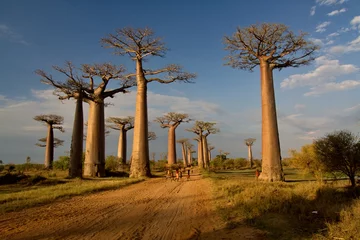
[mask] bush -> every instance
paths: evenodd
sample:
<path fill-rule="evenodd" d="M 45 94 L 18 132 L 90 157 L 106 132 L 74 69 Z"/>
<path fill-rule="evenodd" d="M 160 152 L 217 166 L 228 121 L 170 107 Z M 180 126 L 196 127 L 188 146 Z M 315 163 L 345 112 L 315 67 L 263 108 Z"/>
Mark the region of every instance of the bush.
<path fill-rule="evenodd" d="M 234 169 L 234 160 L 232 159 L 226 159 L 223 163 L 223 168 L 226 169 Z"/>
<path fill-rule="evenodd" d="M 69 168 L 70 161 L 70 157 L 68 156 L 60 156 L 59 159 L 53 162 L 53 166 L 55 169 L 64 170 L 68 170 Z"/>
<path fill-rule="evenodd" d="M 249 162 L 249 161 L 244 158 L 237 158 L 235 159 L 234 160 L 234 168 L 236 169 L 240 169 L 246 167 L 248 167 L 250 163 Z"/>
<path fill-rule="evenodd" d="M 44 166 L 43 164 L 25 163 L 23 164 L 21 164 L 15 165 L 15 170 L 21 172 L 35 170 L 41 170 L 45 167 Z"/>
<path fill-rule="evenodd" d="M 118 170 L 118 169 L 120 165 L 120 163 L 119 158 L 113 155 L 109 155 L 109 157 L 108 155 L 105 161 L 105 169 L 108 171 L 114 171 Z"/>

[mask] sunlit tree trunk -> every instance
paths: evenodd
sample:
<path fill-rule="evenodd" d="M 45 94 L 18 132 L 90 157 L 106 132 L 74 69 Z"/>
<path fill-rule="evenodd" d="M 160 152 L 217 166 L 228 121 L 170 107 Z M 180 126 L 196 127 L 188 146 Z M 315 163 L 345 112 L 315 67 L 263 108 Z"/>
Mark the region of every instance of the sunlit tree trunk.
<path fill-rule="evenodd" d="M 248 159 L 250 164 L 250 168 L 254 167 L 253 166 L 252 153 L 252 147 L 250 144 L 248 147 Z"/>
<path fill-rule="evenodd" d="M 48 124 L 48 129 L 46 145 L 45 158 L 45 160 L 44 165 L 46 169 L 52 169 L 53 160 L 54 156 L 54 139 L 53 128 L 51 124 Z"/>
<path fill-rule="evenodd" d="M 127 132 L 123 126 L 120 130 L 119 140 L 118 145 L 118 158 L 121 159 L 121 163 L 124 164 L 126 164 L 127 158 Z"/>
<path fill-rule="evenodd" d="M 203 155 L 202 139 L 202 136 L 199 136 L 198 147 L 198 165 L 200 168 L 204 168 Z"/>
<path fill-rule="evenodd" d="M 133 141 L 132 160 L 130 172 L 130 177 L 139 177 L 144 176 L 151 177 L 149 158 L 148 135 L 148 125 L 147 102 L 147 83 L 145 78 L 143 74 L 142 64 L 139 59 L 136 66 L 137 72 L 137 87 L 136 106 L 134 124 L 134 136 Z"/>
<path fill-rule="evenodd" d="M 260 179 L 268 181 L 281 181 L 283 178 L 282 173 L 282 169 L 280 157 L 280 147 L 278 129 L 276 109 L 274 89 L 272 74 L 272 70 L 268 63 L 263 58 L 260 62 L 261 82 L 261 90 L 262 112 L 262 172 L 259 178 Z"/>
<path fill-rule="evenodd" d="M 83 143 L 83 124 L 84 126 L 83 117 L 83 100 L 81 96 L 76 99 L 76 107 L 75 111 L 73 127 L 72 138 L 70 153 L 70 160 L 69 177 L 82 177 L 82 165 Z"/>
<path fill-rule="evenodd" d="M 187 152 L 185 144 L 182 144 L 182 154 L 184 167 L 186 167 L 188 165 L 187 156 Z"/>
<path fill-rule="evenodd" d="M 87 133 L 86 142 L 86 148 L 84 168 L 84 176 L 94 177 L 98 176 L 102 177 L 105 176 L 105 137 L 104 114 L 104 102 L 99 102 L 101 103 L 89 101 L 89 112 Z"/>
<path fill-rule="evenodd" d="M 209 160 L 208 147 L 207 140 L 206 136 L 202 136 L 202 145 L 203 155 L 203 159 L 204 167 L 207 168 L 209 167 Z"/>
<path fill-rule="evenodd" d="M 176 140 L 175 127 L 171 126 L 168 130 L 168 164 L 171 165 L 176 163 Z"/>

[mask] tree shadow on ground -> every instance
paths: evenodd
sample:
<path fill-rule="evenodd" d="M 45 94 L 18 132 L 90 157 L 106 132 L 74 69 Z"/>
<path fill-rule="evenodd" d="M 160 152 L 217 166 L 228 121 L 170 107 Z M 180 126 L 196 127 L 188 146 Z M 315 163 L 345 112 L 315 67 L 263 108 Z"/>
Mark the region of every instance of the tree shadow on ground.
<path fill-rule="evenodd" d="M 231 207 L 226 206 L 220 209 L 223 213 L 223 217 L 227 222 L 227 228 L 235 228 L 244 224 L 255 227 L 268 232 L 268 239 L 306 239 L 311 238 L 317 234 L 326 235 L 328 230 L 326 224 L 330 222 L 338 222 L 340 219 L 340 214 L 341 210 L 351 205 L 355 199 L 360 196 L 360 187 L 354 188 L 336 188 L 324 186 L 317 191 L 313 200 L 309 200 L 304 196 L 294 195 L 287 201 L 281 201 L 276 198 L 276 189 L 272 195 L 262 197 L 264 203 L 272 203 L 263 208 L 259 207 L 258 201 L 243 202 Z M 258 215 L 253 213 L 257 211 Z"/>

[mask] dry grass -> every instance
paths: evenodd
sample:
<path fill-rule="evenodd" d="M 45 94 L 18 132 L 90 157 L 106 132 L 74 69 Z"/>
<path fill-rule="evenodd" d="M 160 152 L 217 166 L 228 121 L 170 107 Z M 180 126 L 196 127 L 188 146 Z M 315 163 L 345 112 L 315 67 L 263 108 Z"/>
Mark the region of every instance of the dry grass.
<path fill-rule="evenodd" d="M 9 185 L 1 186 L 0 190 L 0 213 L 18 210 L 41 204 L 48 203 L 60 198 L 68 197 L 106 190 L 114 189 L 141 181 L 144 179 L 115 178 L 106 178 L 104 179 L 89 179 L 83 180 L 79 179 L 65 180 L 53 179 L 47 180 L 41 184 L 27 187 L 16 184 L 17 185 Z"/>
<path fill-rule="evenodd" d="M 360 226 L 360 219 L 359 215 L 355 216 L 352 212 L 360 213 L 359 189 L 352 189 L 345 187 L 348 181 L 337 181 L 325 184 L 321 184 L 314 181 L 301 181 L 301 174 L 295 177 L 296 171 L 292 170 L 294 181 L 290 182 L 269 183 L 256 181 L 253 174 L 249 171 L 236 171 L 217 173 L 210 173 L 209 175 L 214 181 L 214 192 L 215 196 L 218 200 L 218 210 L 230 229 L 242 224 L 250 225 L 266 231 L 269 239 L 312 239 L 317 238 L 328 239 L 332 239 L 331 236 L 342 237 L 346 239 L 360 239 L 360 231 L 356 233 L 356 226 Z M 350 229 L 343 234 L 340 229 Z M 350 238 L 348 236 L 354 236 Z"/>

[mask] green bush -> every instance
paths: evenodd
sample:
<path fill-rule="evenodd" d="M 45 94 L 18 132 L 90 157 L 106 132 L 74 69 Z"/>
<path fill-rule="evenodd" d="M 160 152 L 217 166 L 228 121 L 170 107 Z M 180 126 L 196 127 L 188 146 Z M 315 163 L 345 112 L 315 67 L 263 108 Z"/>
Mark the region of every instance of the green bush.
<path fill-rule="evenodd" d="M 109 155 L 109 157 L 108 155 L 105 161 L 105 169 L 108 171 L 114 171 L 118 170 L 120 163 L 119 158 L 113 155 Z"/>
<path fill-rule="evenodd" d="M 244 158 L 237 158 L 235 159 L 234 160 L 234 168 L 236 169 L 240 169 L 246 167 L 248 167 L 250 163 L 249 162 L 249 161 Z"/>
<path fill-rule="evenodd" d="M 69 169 L 70 159 L 70 157 L 68 156 L 60 156 L 59 159 L 53 162 L 53 167 L 56 168 L 54 169 L 65 170 Z"/>
<path fill-rule="evenodd" d="M 25 164 L 19 164 L 15 165 L 15 170 L 21 172 L 35 170 L 41 170 L 45 167 L 44 166 L 43 164 L 27 163 L 23 163 Z"/>

